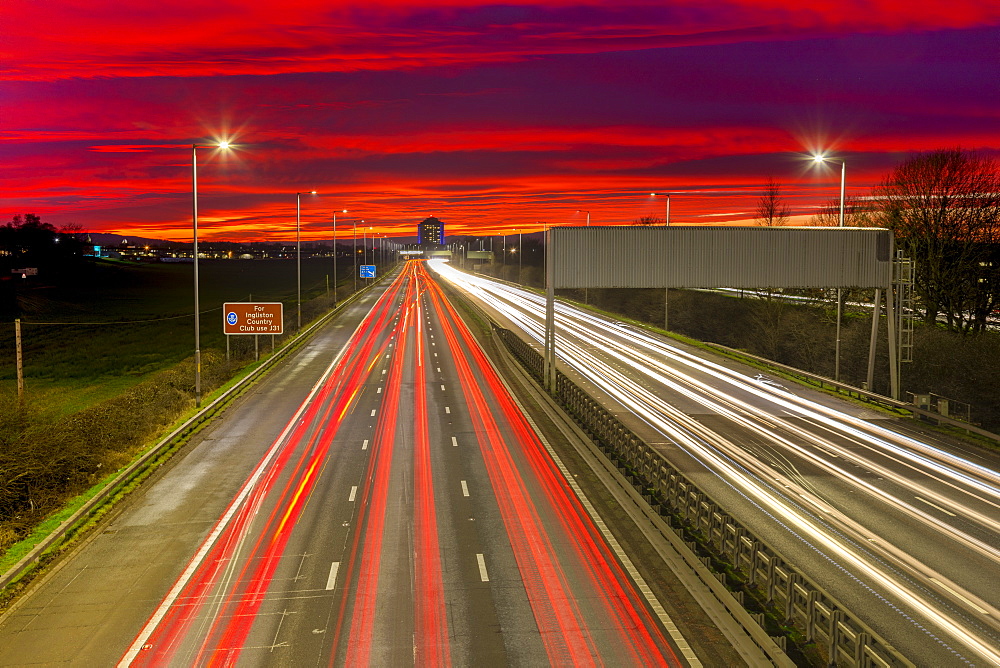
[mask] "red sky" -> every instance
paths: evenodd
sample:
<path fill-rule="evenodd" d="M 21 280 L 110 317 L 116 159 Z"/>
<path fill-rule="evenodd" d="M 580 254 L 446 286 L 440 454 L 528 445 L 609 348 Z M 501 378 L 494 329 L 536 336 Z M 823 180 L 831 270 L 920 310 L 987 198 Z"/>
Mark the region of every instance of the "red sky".
<path fill-rule="evenodd" d="M 662 214 L 664 199 L 649 192 L 672 192 L 672 223 L 709 224 L 750 219 L 763 182 L 777 179 L 801 221 L 837 194 L 839 168 L 810 169 L 802 157 L 819 148 L 847 161 L 848 192 L 860 193 L 911 152 L 955 145 L 1000 153 L 1000 2 L 721 0 L 571 2 L 514 0 L 490 5 L 453 1 L 330 3 L 296 0 L 281 3 L 53 1 L 6 0 L 1 7 L 0 82 L 0 222 L 30 211 L 57 225 L 175 240 L 190 239 L 190 144 L 225 137 L 240 145 L 231 155 L 199 149 L 200 237 L 233 240 L 287 239 L 294 235 L 295 191 L 319 190 L 320 196 L 302 198 L 305 238 L 328 237 L 332 210 L 350 209 L 337 219 L 344 228 L 359 219 L 387 234 L 412 234 L 415 222 L 432 213 L 446 222 L 448 234 L 538 229 L 538 223 L 583 224 L 589 209 L 593 224 L 625 224 L 644 214 Z"/>

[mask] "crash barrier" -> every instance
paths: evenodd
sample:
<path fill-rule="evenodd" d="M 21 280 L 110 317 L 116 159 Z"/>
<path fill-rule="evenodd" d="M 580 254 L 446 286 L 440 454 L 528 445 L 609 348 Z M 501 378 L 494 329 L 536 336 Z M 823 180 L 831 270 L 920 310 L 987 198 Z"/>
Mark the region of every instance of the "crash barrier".
<path fill-rule="evenodd" d="M 699 546 L 711 554 L 702 558 L 724 584 L 732 584 L 723 569 L 715 567 L 727 564 L 737 585 L 736 598 L 743 606 L 745 596 L 739 585 L 756 589 L 780 622 L 792 626 L 802 633 L 805 641 L 825 648 L 829 665 L 851 668 L 888 667 L 911 667 L 915 666 L 819 586 L 800 573 L 779 554 L 734 519 L 616 417 L 561 372 L 557 372 L 555 398 L 610 458 L 645 499 L 697 553 Z M 513 332 L 491 322 L 494 333 L 524 368 L 538 380 L 543 380 L 543 356 Z M 767 628 L 764 613 L 746 607 L 761 626 Z M 774 639 L 784 648 L 785 635 Z"/>
<path fill-rule="evenodd" d="M 804 380 L 820 388 L 831 387 L 839 393 L 883 407 L 909 412 L 914 416 L 941 425 L 945 425 L 976 434 L 996 442 L 1000 442 L 1000 435 L 981 428 L 972 424 L 967 420 L 956 419 L 914 404 L 900 401 L 870 391 L 786 365 L 736 349 L 714 343 L 705 343 L 707 347 L 720 351 L 733 357 L 746 359 L 780 371 L 792 377 Z"/>
<path fill-rule="evenodd" d="M 71 536 L 100 508 L 116 495 L 123 491 L 157 459 L 197 430 L 231 401 L 249 387 L 335 316 L 366 294 L 373 286 L 367 286 L 350 296 L 296 335 L 290 338 L 276 351 L 262 361 L 259 366 L 226 390 L 127 466 L 54 530 L 43 538 L 20 560 L 0 576 L 0 592 L 38 565 L 49 551 Z"/>

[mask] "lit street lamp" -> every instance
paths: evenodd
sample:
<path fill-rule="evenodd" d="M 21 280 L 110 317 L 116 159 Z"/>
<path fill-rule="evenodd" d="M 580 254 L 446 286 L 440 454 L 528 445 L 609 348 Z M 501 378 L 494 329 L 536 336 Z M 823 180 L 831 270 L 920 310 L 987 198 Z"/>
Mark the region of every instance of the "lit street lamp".
<path fill-rule="evenodd" d="M 584 298 L 585 304 L 589 304 L 589 288 L 585 287 L 584 290 Z M 590 211 L 577 210 L 577 213 L 587 213 L 587 222 L 586 224 L 589 228 L 590 224 Z"/>
<path fill-rule="evenodd" d="M 192 200 L 193 222 L 193 249 L 194 311 L 195 349 L 195 393 L 196 407 L 200 407 L 201 395 L 201 365 L 200 342 L 200 311 L 199 288 L 198 241 L 197 159 L 197 149 L 211 147 L 225 150 L 229 148 L 229 142 L 223 141 L 215 145 L 204 145 L 192 144 Z"/>
<path fill-rule="evenodd" d="M 666 199 L 665 210 L 665 226 L 669 226 L 670 222 L 670 193 L 663 193 Z M 651 197 L 656 197 L 657 193 L 653 192 L 655 193 L 651 193 Z"/>
<path fill-rule="evenodd" d="M 337 213 L 335 210 L 333 213 L 333 281 L 334 285 L 333 294 L 333 306 L 336 307 L 337 303 L 337 224 Z M 341 213 L 348 213 L 347 209 L 343 209 Z"/>
<path fill-rule="evenodd" d="M 839 227 L 844 227 L 845 223 L 845 198 L 846 164 L 845 160 L 839 159 L 829 158 L 822 154 L 818 154 L 813 157 L 815 163 L 832 162 L 841 164 L 840 200 L 839 207 Z M 841 323 L 842 317 L 842 292 L 841 288 L 837 288 L 837 302 L 836 325 L 835 348 L 835 359 L 834 380 L 839 382 L 840 378 Z"/>
<path fill-rule="evenodd" d="M 522 283 L 522 263 L 523 254 L 522 235 L 522 231 L 518 228 L 518 235 L 519 239 L 518 246 L 518 283 Z"/>
<path fill-rule="evenodd" d="M 364 254 L 363 262 L 365 265 L 369 264 L 368 260 L 368 256 L 367 241 L 368 240 L 367 231 L 363 229 L 363 256 Z M 373 226 L 369 226 L 368 230 L 372 230 Z M 373 257 L 374 255 L 374 249 L 373 251 Z"/>
<path fill-rule="evenodd" d="M 316 195 L 317 191 L 309 191 L 305 192 L 296 192 L 296 233 L 297 255 L 297 332 L 301 331 L 301 257 L 300 218 L 300 202 L 302 194 L 307 194 Z"/>
<path fill-rule="evenodd" d="M 354 278 L 354 292 L 357 292 L 357 282 L 358 274 L 357 257 L 356 238 L 357 222 L 356 218 L 353 222 L 353 236 L 352 247 Z M 365 221 L 362 218 L 361 222 L 363 226 Z"/>

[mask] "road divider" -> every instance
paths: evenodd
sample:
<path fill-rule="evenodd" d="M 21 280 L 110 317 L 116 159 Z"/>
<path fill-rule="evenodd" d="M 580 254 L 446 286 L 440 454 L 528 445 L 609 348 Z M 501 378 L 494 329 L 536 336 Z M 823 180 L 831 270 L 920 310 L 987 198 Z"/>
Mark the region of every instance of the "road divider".
<path fill-rule="evenodd" d="M 830 664 L 852 668 L 866 666 L 897 666 L 911 668 L 915 665 L 812 580 L 804 576 L 778 552 L 752 534 L 608 410 L 558 370 L 556 384 L 552 396 L 612 461 L 644 499 L 694 551 L 707 553 L 702 559 L 706 566 L 733 570 L 743 585 L 759 590 L 778 619 L 803 631 L 806 641 L 824 645 Z M 489 322 L 493 334 L 538 383 L 543 379 L 544 361 L 540 353 L 510 330 L 504 328 L 480 312 Z M 762 628 L 766 623 L 765 614 L 750 609 L 751 615 Z M 716 577 L 724 583 L 731 577 L 723 570 L 715 570 Z M 733 592 L 737 601 L 744 603 L 743 591 Z M 773 638 L 783 648 L 787 638 L 780 636 Z M 767 642 L 757 642 L 766 651 Z M 758 635 L 747 629 L 751 637 Z"/>

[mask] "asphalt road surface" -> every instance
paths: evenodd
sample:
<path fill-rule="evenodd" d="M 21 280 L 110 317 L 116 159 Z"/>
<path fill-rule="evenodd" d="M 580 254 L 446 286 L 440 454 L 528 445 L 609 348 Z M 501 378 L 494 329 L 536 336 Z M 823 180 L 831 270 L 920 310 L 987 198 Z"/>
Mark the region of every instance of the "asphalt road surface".
<path fill-rule="evenodd" d="M 556 311 L 557 349 L 561 368 L 599 398 L 732 515 L 777 550 L 919 666 L 1000 665 L 1000 456 L 983 449 L 945 440 L 859 406 L 802 387 L 785 386 L 752 370 L 636 328 L 559 303 Z M 544 299 L 538 295 L 434 262 L 433 269 L 539 346 L 544 339 Z"/>
<path fill-rule="evenodd" d="M 592 517 L 546 445 L 539 438 L 421 262 L 410 262 L 385 291 L 373 293 L 320 335 L 207 432 L 199 446 L 163 472 L 155 482 L 0 621 L 0 665 L 598 665 L 702 665 L 607 528 Z"/>

